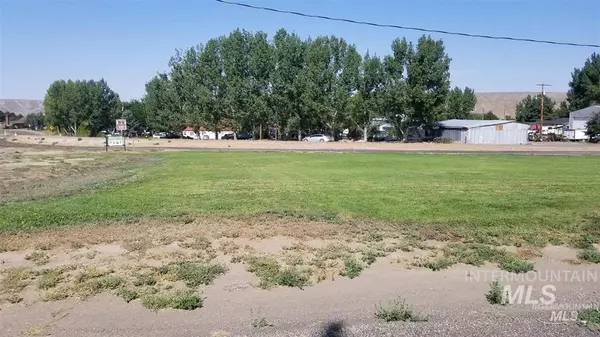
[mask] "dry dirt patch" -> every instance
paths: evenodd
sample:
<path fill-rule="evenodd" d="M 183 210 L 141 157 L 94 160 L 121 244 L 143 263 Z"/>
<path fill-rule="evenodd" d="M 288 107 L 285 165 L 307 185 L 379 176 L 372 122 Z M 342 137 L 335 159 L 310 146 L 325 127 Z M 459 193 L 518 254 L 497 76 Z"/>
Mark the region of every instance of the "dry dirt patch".
<path fill-rule="evenodd" d="M 58 300 L 71 297 L 84 299 L 102 292 L 110 292 L 130 301 L 140 298 L 143 305 L 155 310 L 174 306 L 191 309 L 201 306 L 201 293 L 217 278 L 235 266 L 243 266 L 243 281 L 233 280 L 224 289 L 232 285 L 241 289 L 253 286 L 267 289 L 278 286 L 303 287 L 318 283 L 335 281 L 341 277 L 354 278 L 375 263 L 386 263 L 392 268 L 437 268 L 442 258 L 452 263 L 468 261 L 463 255 L 467 253 L 477 255 L 482 246 L 474 246 L 460 250 L 460 260 L 450 260 L 456 256 L 443 257 L 449 242 L 421 241 L 395 233 L 392 227 L 386 229 L 384 224 L 373 224 L 372 228 L 358 224 L 346 224 L 278 218 L 266 216 L 252 220 L 204 218 L 200 219 L 166 222 L 151 220 L 118 223 L 110 226 L 98 226 L 62 228 L 31 233 L 0 236 L 0 270 L 2 305 Z M 541 252 L 522 247 L 514 252 L 522 257 L 537 258 Z"/>

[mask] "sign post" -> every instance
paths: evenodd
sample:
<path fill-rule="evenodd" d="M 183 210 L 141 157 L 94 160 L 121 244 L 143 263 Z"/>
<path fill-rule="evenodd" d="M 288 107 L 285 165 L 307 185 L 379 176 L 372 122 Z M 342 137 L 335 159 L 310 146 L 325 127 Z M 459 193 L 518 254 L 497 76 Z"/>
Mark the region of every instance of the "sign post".
<path fill-rule="evenodd" d="M 123 146 L 123 147 L 126 152 L 126 144 L 125 137 L 121 136 L 115 136 L 107 135 L 105 136 L 106 144 L 105 142 L 106 152 L 108 152 L 108 148 L 112 146 Z"/>
<path fill-rule="evenodd" d="M 105 144 L 106 152 L 108 152 L 108 148 L 111 146 L 123 146 L 125 152 L 126 150 L 126 141 L 124 136 L 123 135 L 123 131 L 127 131 L 127 124 L 125 119 L 117 119 L 116 122 L 116 130 L 121 132 L 121 136 L 117 136 L 105 135 L 105 140 L 106 140 Z"/>

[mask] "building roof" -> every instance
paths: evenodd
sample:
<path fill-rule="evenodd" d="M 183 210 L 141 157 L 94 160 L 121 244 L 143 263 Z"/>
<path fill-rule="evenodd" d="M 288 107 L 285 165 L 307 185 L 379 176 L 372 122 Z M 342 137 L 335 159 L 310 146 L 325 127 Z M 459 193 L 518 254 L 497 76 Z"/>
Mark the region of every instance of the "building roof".
<path fill-rule="evenodd" d="M 600 112 L 600 105 L 594 105 L 580 110 L 574 111 L 570 113 L 570 117 L 587 118 L 592 117 L 593 114 L 598 113 Z"/>
<path fill-rule="evenodd" d="M 498 125 L 502 124 L 515 123 L 515 121 L 509 120 L 477 120 L 455 119 L 450 120 L 442 121 L 436 123 L 437 126 L 447 129 L 466 129 L 482 127 L 487 126 Z"/>
<path fill-rule="evenodd" d="M 564 125 L 569 124 L 569 118 L 557 118 L 559 119 L 544 120 L 544 124 L 545 126 L 556 125 Z M 529 124 L 540 124 L 540 120 L 535 120 L 537 121 L 530 123 L 526 123 Z"/>

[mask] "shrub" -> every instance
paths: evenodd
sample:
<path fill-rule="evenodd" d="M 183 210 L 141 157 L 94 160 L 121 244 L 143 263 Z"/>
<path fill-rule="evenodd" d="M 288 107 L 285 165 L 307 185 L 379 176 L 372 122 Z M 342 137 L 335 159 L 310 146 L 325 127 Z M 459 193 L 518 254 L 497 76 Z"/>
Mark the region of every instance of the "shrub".
<path fill-rule="evenodd" d="M 43 252 L 41 252 L 36 251 L 25 256 L 25 260 L 28 260 L 33 262 L 34 264 L 39 265 L 43 265 L 49 262 L 49 258 L 47 254 Z"/>
<path fill-rule="evenodd" d="M 304 274 L 294 267 L 289 267 L 279 271 L 276 277 L 276 284 L 284 286 L 302 288 L 308 284 L 308 277 Z"/>
<path fill-rule="evenodd" d="M 595 243 L 597 242 L 597 238 L 589 234 L 585 234 L 575 238 L 571 241 L 571 245 L 575 248 L 583 249 L 587 249 L 592 248 Z"/>
<path fill-rule="evenodd" d="M 594 248 L 589 248 L 591 249 L 586 249 L 580 252 L 579 252 L 578 256 L 580 259 L 588 261 L 594 263 L 600 263 L 600 251 Z"/>
<path fill-rule="evenodd" d="M 505 294 L 503 287 L 497 280 L 494 280 L 490 285 L 490 290 L 485 296 L 488 302 L 492 304 L 496 304 L 505 305 L 507 300 Z"/>
<path fill-rule="evenodd" d="M 452 260 L 445 257 L 441 257 L 434 260 L 429 260 L 425 262 L 423 266 L 430 269 L 434 271 L 439 271 L 451 267 L 454 263 Z"/>
<path fill-rule="evenodd" d="M 379 319 L 383 320 L 387 322 L 398 321 L 426 321 L 426 319 L 422 318 L 415 314 L 411 308 L 405 303 L 405 301 L 399 298 L 394 300 L 390 302 L 385 306 L 381 305 L 376 305 L 375 313 L 375 317 Z"/>
<path fill-rule="evenodd" d="M 354 257 L 348 257 L 344 259 L 344 266 L 345 268 L 341 274 L 350 278 L 351 279 L 358 277 L 364 268 Z"/>
<path fill-rule="evenodd" d="M 148 295 L 143 297 L 141 303 L 145 307 L 155 311 L 166 308 L 170 308 L 182 310 L 193 310 L 202 307 L 203 302 L 201 297 L 190 290 L 180 291 L 169 294 Z"/>
<path fill-rule="evenodd" d="M 54 270 L 42 275 L 39 280 L 38 278 L 37 285 L 38 289 L 45 290 L 47 290 L 54 287 L 59 283 L 62 278 L 60 270 Z"/>
<path fill-rule="evenodd" d="M 500 264 L 500 268 L 506 271 L 516 273 L 525 273 L 533 270 L 535 266 L 531 262 L 523 260 L 518 259 L 513 257 L 505 257 Z"/>
<path fill-rule="evenodd" d="M 433 142 L 436 143 L 450 144 L 454 142 L 453 140 L 448 138 L 437 137 L 433 139 Z"/>
<path fill-rule="evenodd" d="M 600 329 L 600 307 L 597 308 L 593 308 L 582 310 L 578 312 L 578 319 L 583 325 L 593 329 Z"/>
<path fill-rule="evenodd" d="M 174 264 L 176 279 L 184 281 L 188 287 L 197 287 L 201 285 L 210 285 L 219 275 L 224 274 L 227 270 L 225 266 L 218 264 L 206 264 L 186 262 L 182 262 Z"/>
<path fill-rule="evenodd" d="M 308 277 L 303 273 L 294 267 L 289 267 L 282 269 L 278 261 L 271 257 L 254 257 L 249 259 L 247 271 L 254 273 L 260 280 L 259 287 L 265 289 L 269 288 L 274 285 L 279 285 L 302 288 L 308 284 Z"/>
<path fill-rule="evenodd" d="M 139 296 L 138 292 L 135 290 L 130 289 L 126 288 L 122 288 L 117 291 L 117 295 L 121 297 L 128 303 L 133 300 L 137 299 Z"/>

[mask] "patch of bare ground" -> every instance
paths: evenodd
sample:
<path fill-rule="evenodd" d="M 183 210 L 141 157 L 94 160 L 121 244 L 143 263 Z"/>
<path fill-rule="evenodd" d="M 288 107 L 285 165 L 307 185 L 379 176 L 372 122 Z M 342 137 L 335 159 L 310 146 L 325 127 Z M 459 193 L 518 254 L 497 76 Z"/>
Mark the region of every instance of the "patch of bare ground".
<path fill-rule="evenodd" d="M 72 297 L 85 299 L 100 293 L 109 292 L 121 297 L 128 302 L 140 299 L 141 303 L 153 310 L 165 308 L 193 309 L 202 305 L 202 293 L 213 281 L 233 268 L 238 276 L 243 275 L 243 282 L 232 277 L 224 287 L 242 289 L 251 286 L 267 289 L 278 286 L 302 288 L 317 283 L 334 281 L 340 278 L 355 278 L 375 263 L 384 264 L 390 267 L 444 269 L 458 263 L 479 266 L 487 262 L 495 263 L 502 268 L 514 272 L 523 272 L 532 266 L 527 260 L 545 259 L 546 250 L 535 246 L 503 247 L 465 242 L 452 235 L 442 236 L 428 229 L 405 233 L 396 225 L 383 223 L 314 221 L 298 218 L 285 218 L 262 214 L 251 219 L 227 219 L 208 216 L 200 219 L 144 220 L 115 223 L 111 225 L 92 225 L 85 227 L 69 227 L 0 236 L 0 259 L 1 305 L 60 300 Z M 548 252 L 553 260 L 561 256 L 577 258 L 567 247 L 556 246 Z"/>
<path fill-rule="evenodd" d="M 53 196 L 64 196 L 87 188 L 96 187 L 126 178 L 132 175 L 136 168 L 156 160 L 153 156 L 134 154 L 118 154 L 83 151 L 44 151 L 36 149 L 16 148 L 9 151 L 0 152 L 0 204 L 9 202 L 36 199 Z M 125 161 L 123 156 L 127 156 Z"/>

